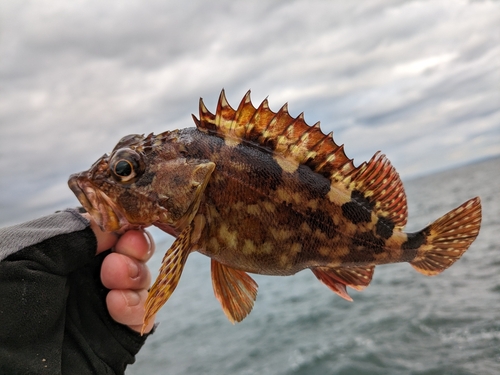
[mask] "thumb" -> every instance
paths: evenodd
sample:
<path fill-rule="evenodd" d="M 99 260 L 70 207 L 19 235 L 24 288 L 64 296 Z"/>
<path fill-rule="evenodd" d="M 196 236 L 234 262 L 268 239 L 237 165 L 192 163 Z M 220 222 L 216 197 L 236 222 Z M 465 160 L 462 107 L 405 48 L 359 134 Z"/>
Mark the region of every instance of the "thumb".
<path fill-rule="evenodd" d="M 84 213 L 81 215 L 90 220 L 90 226 L 94 233 L 96 237 L 97 241 L 97 248 L 96 255 L 113 247 L 117 242 L 119 237 L 116 233 L 112 232 L 103 232 L 93 219 L 88 213 Z"/>

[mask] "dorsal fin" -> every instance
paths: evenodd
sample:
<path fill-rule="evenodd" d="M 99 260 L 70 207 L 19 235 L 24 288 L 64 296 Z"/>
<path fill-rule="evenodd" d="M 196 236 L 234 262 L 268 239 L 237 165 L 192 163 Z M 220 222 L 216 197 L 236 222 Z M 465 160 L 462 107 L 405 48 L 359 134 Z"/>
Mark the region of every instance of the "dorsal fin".
<path fill-rule="evenodd" d="M 329 179 L 333 184 L 342 185 L 349 191 L 358 190 L 369 201 L 378 215 L 392 221 L 395 226 L 401 228 L 407 223 L 407 205 L 403 186 L 398 174 L 384 155 L 376 153 L 368 163 L 364 163 L 355 168 L 351 159 L 346 156 L 343 145 L 337 145 L 334 141 L 331 133 L 326 135 L 321 131 L 319 122 L 311 127 L 305 122 L 303 112 L 295 118 L 289 115 L 287 103 L 277 112 L 271 111 L 266 98 L 257 108 L 252 105 L 249 91 L 245 94 L 236 111 L 230 106 L 222 89 L 215 114 L 210 113 L 200 98 L 199 119 L 192 115 L 198 130 L 216 135 L 226 140 L 226 144 L 233 145 L 241 143 L 249 143 L 279 155 L 291 162 L 308 166 L 313 171 Z"/>
<path fill-rule="evenodd" d="M 250 90 L 246 94 L 235 111 L 228 103 L 223 89 L 219 98 L 215 116 L 207 110 L 202 99 L 200 99 L 199 120 L 193 116 L 197 128 L 201 131 L 213 134 L 225 139 L 231 139 L 236 143 L 242 142 L 254 144 L 282 156 L 291 161 L 309 166 L 312 170 L 323 175 L 328 178 L 340 173 L 342 177 L 340 181 L 355 169 L 351 159 L 346 156 L 343 150 L 343 146 L 338 146 L 334 141 L 331 134 L 325 135 L 321 130 L 318 123 L 310 127 L 304 120 L 303 113 L 296 118 L 290 117 L 286 103 L 278 112 L 271 111 L 266 98 L 257 109 L 250 101 Z"/>
<path fill-rule="evenodd" d="M 401 229 L 406 225 L 407 217 L 407 204 L 403 184 L 398 174 L 385 155 L 377 152 L 369 162 L 365 162 L 355 169 L 346 180 L 349 184 L 349 190 L 357 190 L 363 193 L 365 198 L 369 200 L 373 205 L 373 209 L 380 216 L 392 221 L 396 227 Z"/>

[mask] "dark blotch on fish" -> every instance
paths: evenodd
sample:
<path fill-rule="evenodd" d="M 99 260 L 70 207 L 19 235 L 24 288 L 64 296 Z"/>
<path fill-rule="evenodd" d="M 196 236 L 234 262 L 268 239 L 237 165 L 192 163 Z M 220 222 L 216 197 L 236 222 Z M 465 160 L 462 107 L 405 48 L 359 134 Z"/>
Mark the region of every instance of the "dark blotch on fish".
<path fill-rule="evenodd" d="M 405 250 L 413 249 L 417 249 L 421 246 L 426 243 L 427 235 L 428 237 L 428 232 L 427 228 L 419 232 L 413 233 L 409 233 L 407 234 L 408 238 L 408 240 L 402 244 L 402 249 Z"/>
<path fill-rule="evenodd" d="M 354 190 L 351 195 L 351 201 L 346 203 L 341 206 L 342 212 L 344 216 L 353 223 L 356 224 L 363 222 L 370 222 L 371 220 L 372 204 L 364 196 L 360 191 Z"/>
<path fill-rule="evenodd" d="M 381 237 L 385 239 L 387 239 L 391 237 L 393 233 L 394 226 L 395 226 L 393 222 L 389 219 L 382 217 L 378 217 L 378 220 L 376 226 L 376 234 Z"/>

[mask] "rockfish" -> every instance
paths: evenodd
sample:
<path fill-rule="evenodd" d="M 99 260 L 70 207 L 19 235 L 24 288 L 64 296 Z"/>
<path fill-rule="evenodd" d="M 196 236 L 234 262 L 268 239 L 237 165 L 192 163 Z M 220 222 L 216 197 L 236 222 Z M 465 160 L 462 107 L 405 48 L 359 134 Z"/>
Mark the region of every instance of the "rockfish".
<path fill-rule="evenodd" d="M 196 127 L 170 131 L 155 135 L 129 135 L 120 140 L 110 155 L 105 154 L 89 170 L 70 176 L 69 185 L 82 204 L 104 231 L 117 231 L 154 225 L 177 238 L 164 256 L 160 272 L 148 295 L 144 324 L 164 305 L 176 287 L 189 254 L 197 251 L 210 257 L 213 289 L 226 315 L 232 323 L 242 321 L 252 309 L 257 293 L 257 284 L 247 273 L 287 276 L 308 268 L 332 291 L 350 301 L 346 286 L 360 291 L 370 284 L 376 265 L 407 261 L 418 271 L 426 275 L 437 275 L 458 260 L 478 235 L 481 219 L 481 205 L 478 197 L 469 200 L 418 232 L 412 233 L 402 232 L 407 220 L 407 204 L 403 185 L 398 174 L 385 156 L 379 153 L 356 168 L 330 134 L 325 135 L 318 124 L 307 126 L 302 114 L 295 118 L 290 116 L 286 104 L 276 113 L 270 110 L 266 99 L 255 109 L 247 92 L 236 111 L 229 105 L 222 90 L 215 114 L 210 113 L 200 99 L 199 119 L 193 116 Z"/>

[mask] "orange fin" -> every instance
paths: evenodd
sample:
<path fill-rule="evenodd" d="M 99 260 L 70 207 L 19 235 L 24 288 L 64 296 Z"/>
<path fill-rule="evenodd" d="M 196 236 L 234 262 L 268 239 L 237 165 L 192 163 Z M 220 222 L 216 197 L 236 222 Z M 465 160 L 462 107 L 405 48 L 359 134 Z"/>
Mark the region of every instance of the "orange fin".
<path fill-rule="evenodd" d="M 409 263 L 420 273 L 431 276 L 439 274 L 450 266 L 461 257 L 478 235 L 481 223 L 481 205 L 479 197 L 471 199 L 455 209 L 446 214 L 421 231 L 413 234 L 408 234 L 408 241 L 403 244 L 403 248 L 409 249 L 416 248 L 417 254 L 415 259 Z"/>
<path fill-rule="evenodd" d="M 386 156 L 377 152 L 369 162 L 364 162 L 351 173 L 345 182 L 349 190 L 357 190 L 363 193 L 364 197 L 370 202 L 377 215 L 391 221 L 397 228 L 401 229 L 406 225 L 407 217 L 407 203 L 403 185 L 398 174 Z"/>
<path fill-rule="evenodd" d="M 330 269 L 316 267 L 318 268 L 311 268 L 311 270 L 318 279 L 334 292 L 338 294 L 341 297 L 351 302 L 353 301 L 347 292 L 346 288 L 346 284 L 339 282 Z"/>
<path fill-rule="evenodd" d="M 336 145 L 331 134 L 326 135 L 322 132 L 318 123 L 313 126 L 306 124 L 303 114 L 294 118 L 290 115 L 286 104 L 277 112 L 273 112 L 269 107 L 267 99 L 262 102 L 258 108 L 253 107 L 250 97 L 250 90 L 246 93 L 237 110 L 232 109 L 226 98 L 224 90 L 221 91 L 215 115 L 208 111 L 202 100 L 200 100 L 199 113 L 200 120 L 193 116 L 194 121 L 198 130 L 216 135 L 222 138 L 252 143 L 282 156 L 286 159 L 301 164 L 309 166 L 312 170 L 329 178 L 335 175 L 347 176 L 351 171 L 355 170 L 352 160 L 345 155 L 343 146 Z"/>
<path fill-rule="evenodd" d="M 249 314 L 253 307 L 257 294 L 258 284 L 249 276 L 245 272 L 228 267 L 212 259 L 211 261 L 212 283 L 215 295 L 219 301 L 226 316 L 233 324 L 241 321 Z"/>
<path fill-rule="evenodd" d="M 190 239 L 192 230 L 192 226 L 188 226 L 180 234 L 166 253 L 163 259 L 159 274 L 155 282 L 149 291 L 145 306 L 145 312 L 141 334 L 142 334 L 149 321 L 167 301 L 175 289 L 178 283 L 183 270 L 184 265 L 191 250 L 192 245 Z"/>
<path fill-rule="evenodd" d="M 371 281 L 375 267 L 373 265 L 369 267 L 344 267 L 334 268 L 320 267 L 310 268 L 316 277 L 333 291 L 343 298 L 349 301 L 353 300 L 348 294 L 346 290 L 346 286 L 349 286 L 354 289 L 360 291 L 367 287 Z"/>

